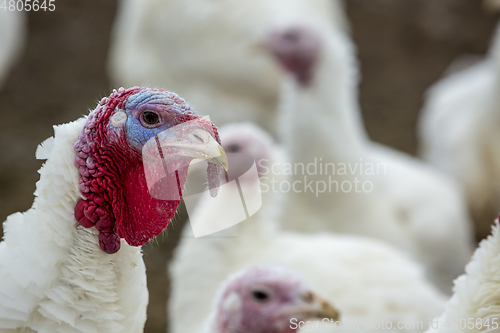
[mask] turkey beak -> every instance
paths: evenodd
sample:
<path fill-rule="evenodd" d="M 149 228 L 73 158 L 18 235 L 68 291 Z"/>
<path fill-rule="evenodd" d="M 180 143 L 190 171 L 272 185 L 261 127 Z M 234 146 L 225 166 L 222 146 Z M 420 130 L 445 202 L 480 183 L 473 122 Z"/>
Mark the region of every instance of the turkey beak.
<path fill-rule="evenodd" d="M 206 160 L 207 162 L 223 166 L 226 171 L 228 170 L 228 161 L 224 150 L 208 131 L 200 128 L 193 128 L 187 133 L 185 141 L 174 141 L 160 142 L 161 147 L 170 148 L 175 148 L 176 154 L 190 157 L 197 159 Z"/>
<path fill-rule="evenodd" d="M 301 320 L 311 319 L 315 318 L 320 319 L 331 319 L 338 322 L 340 316 L 338 310 L 329 303 L 329 302 L 310 291 L 308 291 L 300 295 L 300 301 L 299 301 L 292 305 L 287 307 L 280 312 L 280 315 L 287 316 L 291 316 Z"/>
<path fill-rule="evenodd" d="M 260 53 L 265 53 L 269 52 L 269 44 L 267 40 L 265 39 L 260 39 L 262 40 L 255 41 L 249 45 L 249 49 L 251 53 L 262 54 Z"/>
<path fill-rule="evenodd" d="M 275 34 L 270 31 L 268 31 L 263 34 L 260 35 L 258 39 L 256 39 L 249 44 L 249 48 L 251 53 L 258 54 L 262 54 L 266 55 L 273 54 L 274 50 L 273 49 L 273 39 L 275 38 Z"/>

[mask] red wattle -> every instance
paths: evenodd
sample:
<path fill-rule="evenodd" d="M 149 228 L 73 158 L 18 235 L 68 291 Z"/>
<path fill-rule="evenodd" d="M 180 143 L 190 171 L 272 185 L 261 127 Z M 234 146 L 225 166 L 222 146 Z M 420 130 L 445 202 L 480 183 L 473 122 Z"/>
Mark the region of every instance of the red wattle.
<path fill-rule="evenodd" d="M 174 216 L 178 206 L 181 200 L 160 200 L 153 198 L 149 192 L 142 164 L 127 172 L 123 180 L 124 188 L 124 200 L 122 213 L 115 211 L 116 225 L 119 236 L 125 239 L 129 245 L 136 246 L 142 245 L 152 238 L 161 233 L 168 225 Z M 184 184 L 187 176 L 187 166 L 178 171 L 180 184 L 177 185 L 177 191 L 180 191 Z"/>
<path fill-rule="evenodd" d="M 76 219 L 80 224 L 86 228 L 90 228 L 95 224 L 85 216 L 85 211 L 86 211 L 89 205 L 89 204 L 86 200 L 82 199 L 80 199 L 76 205 L 75 208 L 75 217 Z"/>
<path fill-rule="evenodd" d="M 101 231 L 99 235 L 99 243 L 102 250 L 107 253 L 110 254 L 116 253 L 120 248 L 120 237 L 115 233 L 117 232 L 109 232 Z"/>

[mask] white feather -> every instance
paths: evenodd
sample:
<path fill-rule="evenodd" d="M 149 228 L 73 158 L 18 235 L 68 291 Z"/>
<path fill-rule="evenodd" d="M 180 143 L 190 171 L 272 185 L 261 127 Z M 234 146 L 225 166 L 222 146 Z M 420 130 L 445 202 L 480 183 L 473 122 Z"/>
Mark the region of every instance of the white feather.
<path fill-rule="evenodd" d="M 73 146 L 85 122 L 85 117 L 74 122 L 55 127 L 55 137 L 44 142 L 37 151 L 37 157 L 48 159 L 39 172 L 41 176 L 36 185 L 35 200 L 31 209 L 24 213 L 11 214 L 4 223 L 4 239 L 0 246 L 0 332 L 82 332 L 142 332 L 145 321 L 148 296 L 144 264 L 140 248 L 132 247 L 122 240 L 120 252 L 112 255 L 107 254 L 99 248 L 97 230 L 80 227 L 74 217 L 74 206 L 81 196 L 78 186 L 78 171 L 73 164 L 76 157 Z"/>
<path fill-rule="evenodd" d="M 500 101 L 498 95 L 500 72 L 500 34 L 497 30 L 496 41 L 489 57 L 476 65 L 445 77 L 431 87 L 428 92 L 419 125 L 419 138 L 421 142 L 421 155 L 428 161 L 456 179 L 465 189 L 468 205 L 475 220 L 478 237 L 484 237 L 489 234 L 491 221 L 500 209 L 500 156 L 497 151 L 500 143 Z"/>
<path fill-rule="evenodd" d="M 54 147 L 54 137 L 49 137 L 41 143 L 38 146 L 35 153 L 36 159 L 43 160 L 47 160 L 50 155 Z"/>
<path fill-rule="evenodd" d="M 492 229 L 492 234 L 486 239 L 481 242 L 479 247 L 474 254 L 472 259 L 466 268 L 466 273 L 458 278 L 455 282 L 454 293 L 451 299 L 447 302 L 445 311 L 434 323 L 434 327 L 429 330 L 428 333 L 466 333 L 486 332 L 491 333 L 500 331 L 500 228 L 497 220 Z"/>

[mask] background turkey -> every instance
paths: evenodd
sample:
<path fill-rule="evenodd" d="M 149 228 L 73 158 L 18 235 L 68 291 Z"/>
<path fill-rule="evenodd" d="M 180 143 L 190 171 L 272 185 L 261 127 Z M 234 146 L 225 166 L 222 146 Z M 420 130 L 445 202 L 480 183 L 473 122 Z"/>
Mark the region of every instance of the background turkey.
<path fill-rule="evenodd" d="M 497 214 L 500 208 L 500 158 L 497 152 L 498 143 L 500 142 L 498 116 L 500 112 L 500 102 L 498 98 L 498 92 L 500 81 L 500 34 L 499 25 L 486 59 L 480 59 L 463 56 L 451 64 L 444 77 L 430 87 L 426 95 L 418 130 L 421 141 L 420 151 L 422 158 L 456 179 L 463 188 L 476 228 L 476 233 L 479 238 L 486 237 L 490 232 L 491 221 Z"/>
<path fill-rule="evenodd" d="M 374 238 L 349 234 L 321 232 L 313 233 L 302 233 L 283 230 L 276 219 L 284 205 L 279 203 L 281 193 L 272 190 L 272 181 L 284 179 L 268 171 L 261 174 L 260 186 L 271 190 L 262 192 L 262 205 L 258 211 L 247 219 L 227 229 L 202 238 L 194 238 L 190 225 L 185 226 L 182 239 L 176 249 L 169 268 L 171 279 L 171 294 L 168 306 L 170 332 L 196 333 L 200 331 L 213 309 L 212 305 L 219 285 L 236 271 L 254 265 L 276 265 L 297 271 L 329 302 L 336 305 L 342 315 L 342 320 L 353 322 L 357 320 L 399 322 L 418 321 L 437 316 L 442 311 L 446 297 L 426 278 L 423 266 L 411 259 L 410 254 Z M 259 152 L 255 155 L 256 165 L 262 165 L 274 169 L 281 156 L 279 147 L 272 144 L 264 130 L 244 124 L 237 123 L 221 127 L 220 136 L 226 150 L 237 144 L 241 153 Z M 227 203 L 231 198 L 239 197 L 239 187 L 226 187 L 222 185 L 216 199 L 207 196 L 201 200 L 196 208 L 190 215 L 190 222 L 202 220 L 208 224 L 216 224 L 230 209 Z M 246 202 L 252 202 L 254 194 L 248 190 L 259 183 L 257 178 L 241 176 L 239 180 Z M 236 160 L 229 158 L 229 170 L 245 176 L 245 167 Z M 401 332 L 414 333 L 422 331 L 410 328 Z M 299 219 L 304 225 L 311 222 L 307 219 Z M 332 329 L 320 330 L 329 333 Z"/>
<path fill-rule="evenodd" d="M 274 69 L 269 59 L 255 51 L 255 46 L 269 25 L 277 22 L 300 19 L 327 31 L 331 28 L 347 31 L 347 27 L 342 0 L 299 0 L 215 1 L 151 0 L 121 0 L 113 32 L 113 43 L 110 51 L 109 70 L 113 82 L 120 85 L 147 84 L 166 87 L 185 95 L 194 107 L 209 102 L 212 106 L 207 111 L 212 120 L 220 124 L 237 121 L 253 121 L 274 134 L 275 130 L 277 100 L 280 73 Z"/>

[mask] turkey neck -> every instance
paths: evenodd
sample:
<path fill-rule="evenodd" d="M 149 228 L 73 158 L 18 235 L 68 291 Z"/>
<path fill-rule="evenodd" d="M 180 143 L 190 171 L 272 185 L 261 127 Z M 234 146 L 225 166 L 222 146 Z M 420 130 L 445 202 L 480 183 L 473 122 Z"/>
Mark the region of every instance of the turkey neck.
<path fill-rule="evenodd" d="M 98 232 L 94 227 L 87 229 L 80 226 L 74 216 L 74 208 L 80 197 L 78 172 L 73 163 L 76 156 L 73 146 L 85 122 L 83 118 L 75 122 L 56 127 L 52 150 L 47 155 L 47 161 L 39 172 L 41 176 L 37 183 L 36 198 L 32 209 L 25 214 L 30 218 L 36 210 L 36 218 L 27 219 L 27 227 L 43 238 L 41 248 L 33 250 L 32 255 L 36 257 L 36 251 L 41 251 L 46 258 L 52 262 L 53 268 L 47 271 L 46 276 L 31 277 L 42 285 L 40 292 L 42 296 L 38 311 L 44 315 L 36 323 L 44 327 L 70 327 L 76 331 L 85 331 L 92 327 L 94 331 L 105 332 L 114 327 L 124 332 L 142 332 L 145 319 L 145 309 L 147 302 L 147 294 L 144 264 L 140 247 L 132 247 L 122 240 L 122 248 L 115 254 L 107 254 L 99 247 Z M 76 313 L 77 319 L 70 316 L 61 317 L 60 308 L 67 309 L 67 313 Z"/>
<path fill-rule="evenodd" d="M 279 112 L 281 126 L 279 135 L 286 146 L 292 163 L 302 163 L 306 164 L 312 162 L 333 163 L 337 168 L 339 163 L 359 163 L 362 155 L 362 148 L 367 139 L 360 115 L 357 102 L 357 72 L 352 47 L 347 38 L 338 33 L 331 33 L 325 43 L 312 80 L 306 85 L 299 83 L 290 75 L 283 81 Z M 294 178 L 303 180 L 303 175 L 294 174 Z"/>

